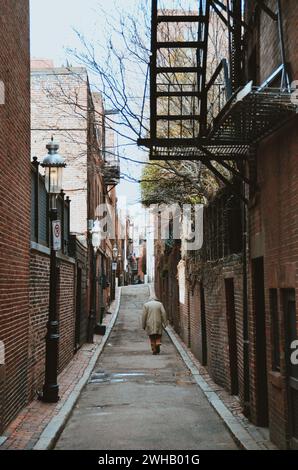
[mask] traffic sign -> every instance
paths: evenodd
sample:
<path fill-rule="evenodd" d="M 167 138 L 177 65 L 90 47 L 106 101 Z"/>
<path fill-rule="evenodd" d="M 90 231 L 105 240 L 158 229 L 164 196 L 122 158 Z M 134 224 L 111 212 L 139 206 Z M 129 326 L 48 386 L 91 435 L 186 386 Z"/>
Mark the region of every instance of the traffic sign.
<path fill-rule="evenodd" d="M 57 251 L 61 250 L 61 222 L 59 221 L 53 221 L 52 224 L 53 243 L 53 250 Z"/>

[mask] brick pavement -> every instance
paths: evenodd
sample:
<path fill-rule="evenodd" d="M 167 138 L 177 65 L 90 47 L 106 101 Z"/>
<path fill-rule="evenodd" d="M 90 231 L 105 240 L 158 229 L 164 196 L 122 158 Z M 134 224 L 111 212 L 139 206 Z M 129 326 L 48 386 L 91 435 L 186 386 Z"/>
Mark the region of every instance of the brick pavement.
<path fill-rule="evenodd" d="M 53 418 L 57 416 L 80 380 L 102 341 L 103 337 L 95 335 L 93 344 L 86 344 L 78 351 L 69 364 L 59 376 L 58 380 L 60 395 L 60 401 L 56 404 L 47 404 L 42 402 L 37 399 L 33 401 L 21 411 L 6 429 L 2 436 L 6 440 L 0 446 L 0 450 L 31 450 L 36 444 L 45 428 Z M 110 308 L 110 312 L 113 314 L 117 306 L 120 294 L 120 289 L 117 289 L 116 300 Z M 113 315 L 107 315 L 106 315 L 103 323 L 107 326 L 110 322 Z M 2 439 L 0 438 L 0 444 Z"/>

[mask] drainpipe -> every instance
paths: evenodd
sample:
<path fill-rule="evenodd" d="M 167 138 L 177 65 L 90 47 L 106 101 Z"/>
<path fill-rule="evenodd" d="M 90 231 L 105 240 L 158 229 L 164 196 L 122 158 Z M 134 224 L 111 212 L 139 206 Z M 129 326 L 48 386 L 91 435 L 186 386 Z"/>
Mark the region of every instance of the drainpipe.
<path fill-rule="evenodd" d="M 244 413 L 247 418 L 250 414 L 250 384 L 249 361 L 249 324 L 248 301 L 248 259 L 247 255 L 248 251 L 248 209 L 247 205 L 243 201 L 242 206 L 242 227 L 243 259 L 243 373 L 244 381 L 243 385 L 244 389 Z M 245 196 L 246 183 L 243 183 L 243 195 Z M 242 172 L 246 170 L 243 164 L 242 168 Z"/>
<path fill-rule="evenodd" d="M 285 45 L 284 40 L 283 19 L 282 15 L 281 0 L 277 0 L 277 4 L 278 12 L 277 14 L 278 18 L 278 27 L 279 35 L 280 49 L 283 67 L 282 76 L 281 88 L 283 89 L 287 89 L 288 93 L 289 91 L 290 93 L 291 89 L 290 81 L 287 68 L 288 69 L 286 61 Z"/>

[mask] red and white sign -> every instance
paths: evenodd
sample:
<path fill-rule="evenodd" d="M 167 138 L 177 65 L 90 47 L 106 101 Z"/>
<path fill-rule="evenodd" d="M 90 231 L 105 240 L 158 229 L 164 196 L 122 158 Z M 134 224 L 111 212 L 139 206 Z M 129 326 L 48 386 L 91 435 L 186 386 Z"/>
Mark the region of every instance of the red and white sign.
<path fill-rule="evenodd" d="M 52 224 L 53 242 L 53 248 L 56 252 L 57 251 L 61 250 L 61 222 L 59 221 L 53 221 Z"/>

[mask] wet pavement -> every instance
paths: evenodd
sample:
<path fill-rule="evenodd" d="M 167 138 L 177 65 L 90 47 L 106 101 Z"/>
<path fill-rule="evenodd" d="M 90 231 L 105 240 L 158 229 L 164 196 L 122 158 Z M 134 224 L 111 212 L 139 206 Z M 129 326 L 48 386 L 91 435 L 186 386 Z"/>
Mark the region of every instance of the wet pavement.
<path fill-rule="evenodd" d="M 130 286 L 122 289 L 121 305 L 118 319 L 107 344 L 96 365 L 88 384 L 85 388 L 69 421 L 57 444 L 55 449 L 129 450 L 133 449 L 165 450 L 238 449 L 221 420 L 197 386 L 168 336 L 164 334 L 161 356 L 152 356 L 148 338 L 141 326 L 142 305 L 149 297 L 149 289 L 145 286 Z"/>

